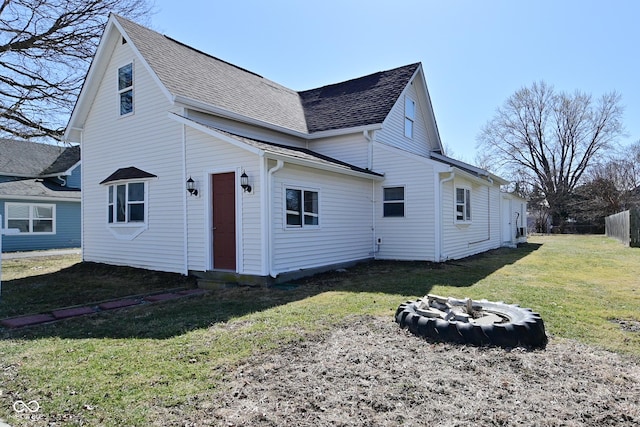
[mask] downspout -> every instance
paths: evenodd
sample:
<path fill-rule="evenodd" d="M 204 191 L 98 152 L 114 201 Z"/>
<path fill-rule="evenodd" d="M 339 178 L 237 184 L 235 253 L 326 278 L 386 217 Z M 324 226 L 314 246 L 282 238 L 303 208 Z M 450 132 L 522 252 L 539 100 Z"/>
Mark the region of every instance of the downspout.
<path fill-rule="evenodd" d="M 443 187 L 444 183 L 453 180 L 455 173 L 450 169 L 448 177 L 442 178 L 439 180 L 438 191 L 438 204 L 437 204 L 439 211 L 437 216 L 436 214 L 436 232 L 438 235 L 435 240 L 437 245 L 435 253 L 437 262 L 444 261 L 442 251 L 444 238 L 443 221 L 443 204 L 442 206 L 443 198 L 442 196 L 443 192 Z"/>
<path fill-rule="evenodd" d="M 376 188 L 375 184 L 375 180 L 372 180 L 372 231 L 371 235 L 372 243 L 372 254 L 375 259 L 379 251 L 380 247 L 376 240 L 376 196 L 375 192 Z M 365 130 L 363 133 L 364 137 L 368 142 L 368 160 L 367 169 L 372 171 L 373 167 L 373 131 L 369 131 Z"/>
<path fill-rule="evenodd" d="M 183 274 L 188 275 L 189 268 L 188 249 L 188 224 L 187 191 L 182 191 L 183 197 L 183 236 L 183 259 L 184 267 Z M 182 175 L 183 179 L 181 182 L 186 181 L 187 171 L 186 159 L 187 155 L 186 138 L 186 125 L 181 125 L 182 149 Z"/>
<path fill-rule="evenodd" d="M 85 249 L 84 240 L 84 215 L 85 217 L 84 211 L 85 205 L 86 205 L 84 201 L 85 193 L 82 189 L 85 184 L 85 168 L 81 163 L 80 168 L 80 172 L 81 204 L 80 208 L 81 216 L 81 245 L 82 261 L 85 261 L 84 254 L 84 247 Z M 84 129 L 79 130 L 80 140 L 80 147 L 81 160 L 82 158 L 82 153 L 84 149 L 83 143 L 84 137 Z"/>
<path fill-rule="evenodd" d="M 272 198 L 273 190 L 273 175 L 284 167 L 284 163 L 282 160 L 277 160 L 275 166 L 268 170 L 266 187 L 267 193 L 268 210 L 266 230 L 267 230 L 267 237 L 268 249 L 267 260 L 269 271 L 269 275 L 275 279 L 278 273 L 274 270 L 273 261 L 273 255 L 274 251 L 272 227 L 273 227 L 273 196 Z"/>
<path fill-rule="evenodd" d="M 365 138 L 368 142 L 368 158 L 367 169 L 369 170 L 373 170 L 373 134 L 375 131 L 364 130 L 363 134 Z"/>

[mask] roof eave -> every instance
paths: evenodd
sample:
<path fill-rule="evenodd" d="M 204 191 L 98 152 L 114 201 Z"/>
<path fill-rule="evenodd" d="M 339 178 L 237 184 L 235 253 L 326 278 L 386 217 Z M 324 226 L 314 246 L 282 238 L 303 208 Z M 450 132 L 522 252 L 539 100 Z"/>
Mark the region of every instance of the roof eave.
<path fill-rule="evenodd" d="M 360 133 L 364 131 L 377 130 L 382 129 L 382 123 L 377 123 L 353 127 L 334 129 L 310 133 L 299 131 L 256 119 L 210 104 L 188 97 L 180 95 L 174 95 L 174 103 L 179 103 L 186 107 L 225 118 L 257 126 L 289 135 L 308 140 L 318 139 L 355 133 Z"/>
<path fill-rule="evenodd" d="M 429 155 L 433 159 L 450 165 L 456 169 L 466 173 L 470 176 L 474 176 L 481 177 L 496 183 L 500 185 L 504 185 L 510 182 L 504 179 L 485 170 L 458 160 L 433 152 Z"/>
<path fill-rule="evenodd" d="M 305 137 L 308 139 L 318 139 L 343 135 L 357 133 L 361 133 L 367 131 L 373 131 L 382 129 L 383 127 L 382 123 L 375 123 L 371 124 L 353 127 L 342 128 L 323 131 L 316 132 L 309 134 Z"/>
<path fill-rule="evenodd" d="M 81 135 L 91 102 L 98 90 L 97 86 L 93 84 L 94 80 L 99 79 L 98 73 L 106 71 L 106 65 L 110 59 L 110 55 L 103 54 L 106 50 L 115 46 L 117 39 L 114 35 L 114 31 L 118 30 L 115 23 L 115 19 L 112 14 L 108 19 L 105 29 L 87 72 L 84 82 L 69 120 L 63 136 L 63 140 L 69 142 L 80 142 Z"/>
<path fill-rule="evenodd" d="M 207 103 L 188 97 L 181 95 L 175 95 L 173 99 L 174 103 L 178 103 L 188 108 L 192 108 L 203 112 L 229 119 L 261 127 L 302 138 L 308 138 L 308 133 L 299 131 L 274 124 L 256 119 Z"/>

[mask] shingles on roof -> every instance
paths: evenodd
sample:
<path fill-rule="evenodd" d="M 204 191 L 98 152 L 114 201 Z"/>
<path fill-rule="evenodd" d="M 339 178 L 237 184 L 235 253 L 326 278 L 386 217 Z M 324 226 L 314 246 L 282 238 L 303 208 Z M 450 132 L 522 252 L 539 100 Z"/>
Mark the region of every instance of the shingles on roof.
<path fill-rule="evenodd" d="M 103 184 L 116 181 L 123 180 L 137 179 L 154 178 L 158 176 L 134 167 L 128 167 L 126 168 L 121 168 L 117 170 L 108 177 L 99 183 Z"/>
<path fill-rule="evenodd" d="M 76 199 L 80 202 L 80 189 L 61 186 L 51 182 L 39 179 L 25 179 L 5 182 L 0 182 L 0 196 L 9 196 L 13 197 L 18 196 L 55 198 Z"/>
<path fill-rule="evenodd" d="M 72 167 L 80 160 L 80 146 L 73 146 L 71 147 L 67 147 L 49 167 L 42 172 L 42 175 L 47 175 L 59 173 L 68 171 Z"/>
<path fill-rule="evenodd" d="M 113 16 L 171 94 L 190 99 L 262 122 L 302 133 L 307 133 L 348 128 L 382 123 L 392 107 L 420 65 L 417 63 L 335 84 L 305 91 L 297 92 L 266 79 L 256 74 L 197 50 L 119 16 Z"/>
<path fill-rule="evenodd" d="M 382 123 L 388 114 L 398 98 L 413 76 L 420 64 L 416 63 L 391 70 L 379 72 L 366 76 L 344 82 L 306 91 L 300 93 L 307 120 L 307 126 L 310 132 L 330 130 Z"/>
<path fill-rule="evenodd" d="M 67 171 L 80 160 L 80 147 L 64 147 L 27 141 L 8 139 L 0 139 L 0 174 L 5 175 L 25 177 L 38 177 L 49 176 L 59 174 Z"/>
<path fill-rule="evenodd" d="M 174 95 L 181 96 L 267 123 L 301 132 L 307 132 L 304 114 L 297 92 L 277 84 L 267 79 L 192 48 L 121 17 L 115 16 L 118 22 L 165 87 Z"/>

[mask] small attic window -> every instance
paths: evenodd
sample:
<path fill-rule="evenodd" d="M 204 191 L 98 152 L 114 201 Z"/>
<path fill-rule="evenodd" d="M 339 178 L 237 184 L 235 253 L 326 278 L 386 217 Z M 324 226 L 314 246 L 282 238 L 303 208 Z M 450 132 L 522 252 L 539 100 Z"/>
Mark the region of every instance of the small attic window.
<path fill-rule="evenodd" d="M 127 41 L 123 36 L 121 42 L 122 45 L 127 44 Z"/>
<path fill-rule="evenodd" d="M 133 113 L 133 63 L 130 63 L 118 69 L 118 85 L 119 107 L 120 116 L 128 115 Z"/>

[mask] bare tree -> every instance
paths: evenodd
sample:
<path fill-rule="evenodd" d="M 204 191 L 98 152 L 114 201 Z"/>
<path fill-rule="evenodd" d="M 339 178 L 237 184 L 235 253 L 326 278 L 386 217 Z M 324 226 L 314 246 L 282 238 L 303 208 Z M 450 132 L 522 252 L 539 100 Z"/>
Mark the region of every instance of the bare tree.
<path fill-rule="evenodd" d="M 617 203 L 619 209 L 622 210 L 628 209 L 638 202 L 637 198 L 640 187 L 640 140 L 636 143 L 623 147 L 609 159 L 605 163 L 599 164 L 590 171 L 589 176 L 591 181 L 605 180 L 611 182 L 614 186 L 619 196 Z"/>
<path fill-rule="evenodd" d="M 567 213 L 567 205 L 572 193 L 593 161 L 616 141 L 624 132 L 622 121 L 623 108 L 620 104 L 620 95 L 615 92 L 609 93 L 594 101 L 590 95 L 577 91 L 573 94 L 557 93 L 547 84 L 541 82 L 519 90 L 505 101 L 504 105 L 498 109 L 495 115 L 483 128 L 478 138 L 479 148 L 492 159 L 492 163 L 505 172 L 527 182 L 541 192 L 547 202 L 554 226 L 562 225 Z"/>
<path fill-rule="evenodd" d="M 84 79 L 110 11 L 132 18 L 143 18 L 149 14 L 150 8 L 146 0 L 0 0 L 0 134 L 29 138 L 40 137 L 60 138 Z"/>

